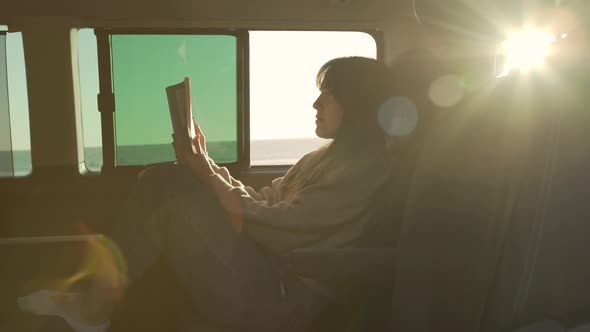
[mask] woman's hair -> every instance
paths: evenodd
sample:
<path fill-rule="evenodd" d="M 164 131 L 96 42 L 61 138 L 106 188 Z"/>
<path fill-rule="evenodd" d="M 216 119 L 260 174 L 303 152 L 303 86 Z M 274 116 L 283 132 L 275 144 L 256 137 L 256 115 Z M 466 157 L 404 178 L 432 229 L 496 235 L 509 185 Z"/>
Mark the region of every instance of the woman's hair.
<path fill-rule="evenodd" d="M 378 115 L 378 107 L 392 95 L 393 82 L 389 67 L 385 64 L 374 59 L 355 56 L 331 59 L 319 69 L 316 79 L 318 88 L 328 90 L 340 104 L 343 110 L 342 121 L 335 135 L 333 142 L 319 149 L 319 153 L 307 161 L 311 171 L 290 173 L 283 181 L 288 184 L 282 188 L 288 188 L 288 192 L 295 192 L 327 174 L 340 174 L 347 171 L 351 161 L 357 158 L 367 158 L 366 153 L 373 153 L 387 160 L 386 145 L 386 136 L 379 126 Z"/>
<path fill-rule="evenodd" d="M 430 113 L 432 106 L 428 100 L 428 88 L 434 77 L 441 73 L 437 63 L 428 51 L 422 50 L 413 50 L 400 55 L 391 67 L 377 60 L 363 57 L 346 57 L 333 59 L 324 64 L 318 72 L 316 80 L 318 88 L 328 90 L 343 108 L 343 115 L 341 124 L 332 143 L 322 148 L 323 151 L 313 163 L 316 170 L 312 175 L 307 174 L 301 178 L 296 175 L 289 179 L 292 188 L 301 188 L 317 179 L 328 171 L 334 174 L 335 168 L 346 168 L 348 163 L 341 161 L 353 158 L 367 158 L 366 152 L 384 159 L 390 166 L 394 164 L 393 160 L 408 151 L 412 151 L 417 131 L 422 131 L 422 124 L 424 119 L 423 112 Z M 405 98 L 415 105 L 418 116 L 418 125 L 403 136 L 391 137 L 379 123 L 379 112 L 385 110 L 379 108 L 385 103 L 391 100 L 397 98 Z"/>
<path fill-rule="evenodd" d="M 380 150 L 384 148 L 386 139 L 383 131 L 379 126 L 377 113 L 379 106 L 393 94 L 393 76 L 389 67 L 382 62 L 369 58 L 355 56 L 332 59 L 323 65 L 318 72 L 316 80 L 318 88 L 328 90 L 342 106 L 343 110 L 342 122 L 329 149 L 333 154 L 348 154 L 365 149 L 371 149 Z"/>

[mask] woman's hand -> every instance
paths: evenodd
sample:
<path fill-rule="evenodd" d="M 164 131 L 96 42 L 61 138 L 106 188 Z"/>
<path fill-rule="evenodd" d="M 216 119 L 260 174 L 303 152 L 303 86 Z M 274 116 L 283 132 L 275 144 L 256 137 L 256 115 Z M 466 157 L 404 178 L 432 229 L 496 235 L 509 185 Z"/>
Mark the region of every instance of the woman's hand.
<path fill-rule="evenodd" d="M 202 147 L 205 143 L 204 137 L 198 133 L 193 139 L 193 144 L 197 153 L 192 153 L 183 151 L 173 142 L 174 149 L 179 163 L 188 169 L 198 178 L 207 182 L 211 176 L 216 174 L 215 173 L 209 161 L 206 150 Z"/>
<path fill-rule="evenodd" d="M 209 163 L 214 171 L 216 173 L 221 175 L 224 179 L 230 183 L 232 182 L 231 179 L 231 175 L 230 175 L 228 170 L 224 167 L 220 167 L 215 163 L 213 159 L 209 158 Z M 199 142 L 206 156 L 208 157 L 208 152 L 206 148 L 206 139 L 200 127 L 197 123 L 193 117 L 194 128 L 195 126 L 196 137 L 200 137 Z"/>
<path fill-rule="evenodd" d="M 192 119 L 195 129 L 195 137 L 199 137 L 199 140 L 198 140 L 206 156 L 208 156 L 208 153 L 206 145 L 206 140 L 205 136 L 202 131 L 200 127 L 194 119 L 193 117 Z M 193 139 L 193 144 L 195 144 L 195 148 L 196 147 L 198 146 L 194 143 L 194 140 Z"/>

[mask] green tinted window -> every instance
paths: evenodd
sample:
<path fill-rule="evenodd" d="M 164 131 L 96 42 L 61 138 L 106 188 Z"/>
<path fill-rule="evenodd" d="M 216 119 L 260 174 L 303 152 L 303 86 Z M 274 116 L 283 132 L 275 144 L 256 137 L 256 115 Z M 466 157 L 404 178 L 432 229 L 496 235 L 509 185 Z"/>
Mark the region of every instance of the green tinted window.
<path fill-rule="evenodd" d="M 26 176 L 30 174 L 32 170 L 28 106 L 25 73 L 25 68 L 22 38 L 21 33 L 1 33 L 0 38 L 0 177 Z"/>
<path fill-rule="evenodd" d="M 219 163 L 237 162 L 237 40 L 235 36 L 221 35 L 113 35 L 111 40 L 112 54 L 113 88 L 115 96 L 115 128 L 118 165 L 140 165 L 175 160 L 171 142 L 172 129 L 166 96 L 165 87 L 180 82 L 186 77 L 191 77 L 191 92 L 194 117 L 201 126 L 207 138 L 207 146 L 210 156 Z"/>

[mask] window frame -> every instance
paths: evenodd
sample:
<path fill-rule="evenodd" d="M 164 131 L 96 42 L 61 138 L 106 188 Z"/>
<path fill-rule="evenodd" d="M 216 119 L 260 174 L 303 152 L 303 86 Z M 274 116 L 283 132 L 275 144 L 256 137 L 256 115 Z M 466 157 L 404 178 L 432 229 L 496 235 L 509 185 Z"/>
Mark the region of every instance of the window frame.
<path fill-rule="evenodd" d="M 10 122 L 11 117 L 10 110 L 10 104 L 8 99 L 7 101 L 8 107 L 7 111 L 8 111 L 7 118 L 8 116 L 8 128 L 9 132 L 8 135 L 10 147 L 10 151 L 6 151 L 10 154 L 9 160 L 10 159 L 12 174 L 11 176 L 0 176 L 0 179 L 15 178 L 14 159 L 14 152 L 12 138 L 12 130 Z M 5 36 L 5 45 L 4 49 L 5 53 L 6 69 L 8 69 L 7 60 L 7 44 L 6 46 L 7 31 L 4 30 L 0 30 L 0 36 Z M 8 72 L 6 72 L 6 78 L 7 80 L 6 83 L 8 87 Z M 7 93 L 8 95 L 8 90 Z"/>
<path fill-rule="evenodd" d="M 12 176 L 8 176 L 0 177 L 0 183 L 13 183 L 11 182 L 19 183 L 23 181 L 28 181 L 34 177 L 35 166 L 32 160 L 32 147 L 30 143 L 31 130 L 30 121 L 26 122 L 29 129 L 29 141 L 30 169 L 28 173 L 21 175 L 17 175 L 16 166 L 14 135 L 14 128 L 12 128 L 12 111 L 10 103 L 10 98 L 8 98 L 8 112 L 10 136 L 10 151 L 12 163 Z M 6 45 L 5 46 L 7 71 L 6 74 L 8 89 L 10 89 L 8 78 L 8 37 L 10 33 L 22 33 L 18 30 L 11 30 L 10 27 L 6 26 L 6 30 L 0 30 L 0 36 L 5 36 Z M 25 89 L 26 94 L 26 98 L 29 98 L 28 85 Z M 25 82 L 26 80 L 26 61 L 24 57 L 23 60 L 25 67 Z M 26 110 L 30 119 L 30 109 L 28 106 Z M 23 44 L 23 56 L 26 57 L 25 49 Z M 11 93 L 8 91 L 8 97 Z"/>
<path fill-rule="evenodd" d="M 254 29 L 245 29 L 247 33 L 259 31 L 272 31 L 291 32 L 295 31 L 308 32 L 357 32 L 369 34 L 374 39 L 376 47 L 376 59 L 380 60 L 384 59 L 385 54 L 384 35 L 384 31 L 377 28 L 373 29 L 336 29 L 298 28 L 289 29 L 289 28 L 276 29 L 270 28 L 258 28 Z M 250 165 L 245 169 L 241 169 L 241 174 L 248 176 L 248 175 L 252 176 L 273 174 L 277 176 L 282 176 L 294 165 L 282 164 L 284 165 L 272 164 L 260 164 L 258 165 Z M 248 153 L 250 153 L 250 141 L 248 138 Z M 247 130 L 249 133 L 249 117 L 250 113 L 248 111 L 248 126 Z M 248 78 L 249 76 L 249 59 L 247 60 L 248 72 Z M 248 79 L 247 84 L 249 89 L 249 81 Z M 251 158 L 249 154 L 247 158 Z"/>
<path fill-rule="evenodd" d="M 375 40 L 376 48 L 376 59 L 383 59 L 385 49 L 383 31 L 378 29 L 316 29 L 312 28 L 306 29 L 297 28 L 291 29 L 269 29 L 195 28 L 93 28 L 97 41 L 99 82 L 98 110 L 101 114 L 101 127 L 103 162 L 101 169 L 102 174 L 111 174 L 117 169 L 121 171 L 128 170 L 135 170 L 146 165 L 116 165 L 115 114 L 115 103 L 113 87 L 111 36 L 116 35 L 220 35 L 227 35 L 236 37 L 236 56 L 237 80 L 236 84 L 237 108 L 237 161 L 232 163 L 222 164 L 230 169 L 242 173 L 264 173 L 283 172 L 293 165 L 275 165 L 271 164 L 251 166 L 250 161 L 250 54 L 249 32 L 266 31 L 353 32 L 359 32 L 368 34 Z"/>
<path fill-rule="evenodd" d="M 365 33 L 371 36 L 375 40 L 377 53 L 375 58 L 379 60 L 383 58 L 385 50 L 383 40 L 384 42 L 384 34 L 383 30 L 376 29 L 328 29 L 306 28 L 295 28 L 291 29 L 287 28 L 278 29 L 268 28 L 258 28 L 254 29 L 244 29 L 248 32 L 264 31 L 291 32 L 297 31 L 304 32 L 356 32 Z"/>
<path fill-rule="evenodd" d="M 108 174 L 113 172 L 117 169 L 134 169 L 145 165 L 124 165 L 120 166 L 116 164 L 115 99 L 113 88 L 112 58 L 111 39 L 112 35 L 221 35 L 232 36 L 236 38 L 236 63 L 237 133 L 237 161 L 223 165 L 233 169 L 244 169 L 249 167 L 250 161 L 249 140 L 250 136 L 249 129 L 249 72 L 248 68 L 249 58 L 249 39 L 248 30 L 238 29 L 213 29 L 191 28 L 94 28 L 97 41 L 99 82 L 98 110 L 101 114 L 101 127 L 103 162 L 101 169 L 101 174 Z"/>

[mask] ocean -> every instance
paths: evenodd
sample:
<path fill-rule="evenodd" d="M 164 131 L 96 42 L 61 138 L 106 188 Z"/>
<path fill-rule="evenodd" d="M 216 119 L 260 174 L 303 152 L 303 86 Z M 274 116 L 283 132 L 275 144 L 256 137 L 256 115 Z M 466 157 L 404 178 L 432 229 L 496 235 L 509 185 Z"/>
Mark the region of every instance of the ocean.
<path fill-rule="evenodd" d="M 327 144 L 328 140 L 316 138 L 299 139 L 261 140 L 251 141 L 251 165 L 292 165 L 305 154 L 323 145 Z M 117 147 L 118 165 L 136 165 L 157 163 L 174 160 L 174 153 L 170 144 L 162 144 L 158 145 L 126 146 Z M 0 177 L 25 176 L 31 172 L 31 154 L 29 150 L 16 150 L 11 154 L 5 151 L 0 151 Z M 211 157 L 218 163 L 234 162 L 236 158 L 236 142 L 207 142 L 207 148 Z M 91 171 L 100 171 L 103 161 L 101 147 L 86 147 L 84 150 L 86 167 Z"/>

